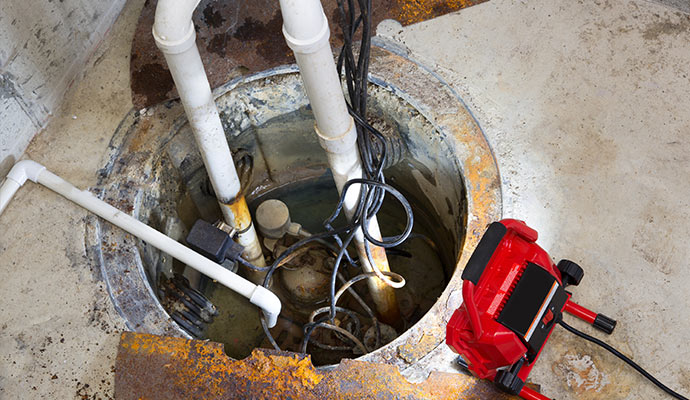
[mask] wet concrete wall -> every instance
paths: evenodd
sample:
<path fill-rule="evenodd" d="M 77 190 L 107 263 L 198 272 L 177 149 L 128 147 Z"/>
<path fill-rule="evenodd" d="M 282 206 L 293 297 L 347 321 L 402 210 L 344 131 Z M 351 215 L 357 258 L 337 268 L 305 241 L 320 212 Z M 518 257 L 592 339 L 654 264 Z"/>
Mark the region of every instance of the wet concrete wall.
<path fill-rule="evenodd" d="M 74 81 L 78 79 L 87 60 L 98 46 L 120 12 L 126 0 L 10 0 L 0 2 L 0 175 L 5 175 L 15 160 L 19 158 L 35 134 L 41 130 L 60 105 L 64 95 Z"/>

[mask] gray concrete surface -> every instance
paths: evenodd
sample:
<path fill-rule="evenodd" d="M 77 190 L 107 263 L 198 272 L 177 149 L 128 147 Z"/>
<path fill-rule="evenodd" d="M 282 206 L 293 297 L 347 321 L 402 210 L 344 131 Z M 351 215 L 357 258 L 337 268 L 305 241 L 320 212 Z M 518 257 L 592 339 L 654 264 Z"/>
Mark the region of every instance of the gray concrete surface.
<path fill-rule="evenodd" d="M 541 233 L 540 244 L 556 257 L 578 261 L 587 271 L 581 286 L 574 289 L 575 299 L 620 321 L 617 330 L 608 340 L 673 387 L 690 394 L 690 310 L 688 255 L 690 182 L 686 178 L 690 170 L 690 18 L 674 9 L 649 1 L 493 1 L 405 29 L 386 22 L 377 33 L 408 48 L 412 56 L 437 70 L 463 97 L 483 127 L 501 168 L 505 216 L 524 219 Z M 0 293 L 0 398 L 107 398 L 112 396 L 112 369 L 118 330 L 123 328 L 84 252 L 84 212 L 41 188 L 28 184 L 0 219 Z M 82 187 L 92 185 L 109 137 L 131 106 L 128 83 L 129 47 L 141 0 L 131 1 L 79 84 L 70 93 L 48 128 L 30 144 L 27 154 Z M 545 394 L 561 399 L 665 399 L 643 379 L 604 352 L 557 331 L 532 377 Z"/>
<path fill-rule="evenodd" d="M 44 127 L 50 117 L 60 104 L 66 91 L 84 70 L 87 61 L 101 42 L 125 3 L 125 0 L 96 0 L 92 1 L 70 0 L 51 1 L 39 0 L 12 0 L 0 2 L 0 174 L 4 176 L 12 164 L 24 151 L 35 134 Z"/>
<path fill-rule="evenodd" d="M 403 43 L 415 57 L 436 68 L 457 90 L 475 113 L 495 152 L 503 180 L 504 216 L 523 219 L 540 233 L 540 244 L 556 258 L 570 258 L 586 268 L 583 283 L 573 291 L 575 300 L 620 320 L 616 332 L 607 340 L 657 374 L 663 382 L 686 393 L 690 393 L 690 335 L 688 245 L 690 214 L 688 207 L 690 160 L 687 156 L 690 149 L 690 17 L 675 10 L 645 1 L 493 1 L 404 29 L 388 23 L 377 33 Z M 633 372 L 614 359 L 559 330 L 531 378 L 544 386 L 544 392 L 560 399 L 575 398 L 665 398 Z"/>
<path fill-rule="evenodd" d="M 88 214 L 62 198 L 34 184 L 26 183 L 0 220 L 0 291 L 3 295 L 0 301 L 0 399 L 37 398 L 60 399 L 103 399 L 112 397 L 114 359 L 120 331 L 124 328 L 93 263 L 86 259 L 84 220 Z M 131 107 L 129 84 L 129 50 L 134 29 L 143 1 L 131 1 L 103 43 L 89 61 L 84 79 L 72 88 L 47 128 L 32 141 L 26 155 L 69 179 L 79 187 L 86 188 L 96 183 L 95 171 L 101 166 L 101 158 L 116 127 Z"/>

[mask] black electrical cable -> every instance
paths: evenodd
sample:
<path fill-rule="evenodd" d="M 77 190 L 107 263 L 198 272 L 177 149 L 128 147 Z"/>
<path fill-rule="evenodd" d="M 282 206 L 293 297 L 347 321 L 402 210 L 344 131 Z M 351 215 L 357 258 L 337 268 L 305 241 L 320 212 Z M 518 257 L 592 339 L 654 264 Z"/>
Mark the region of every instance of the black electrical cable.
<path fill-rule="evenodd" d="M 355 282 L 351 280 L 347 281 L 340 273 L 337 277 L 342 281 L 343 285 L 339 291 L 340 292 L 343 287 L 347 287 L 348 292 L 360 305 L 371 319 L 373 326 L 375 330 L 375 338 L 374 349 L 380 348 L 381 338 L 381 333 L 380 324 L 377 318 L 371 309 L 361 297 L 355 290 L 351 285 Z M 337 303 L 337 298 L 332 302 Z"/>
<path fill-rule="evenodd" d="M 369 179 L 350 179 L 343 187 L 341 197 L 335 213 L 326 221 L 327 227 L 333 222 L 338 215 L 343 204 L 345 196 L 347 192 L 353 184 L 369 185 L 380 188 L 385 192 L 391 193 L 400 203 L 405 210 L 406 220 L 406 225 L 402 234 L 391 237 L 388 237 L 379 241 L 371 236 L 368 229 L 369 222 L 374 215 L 370 216 L 365 208 L 362 215 L 357 217 L 361 219 L 351 221 L 357 225 L 361 225 L 363 233 L 368 242 L 380 247 L 389 248 L 397 246 L 406 240 L 412 231 L 414 220 L 413 212 L 409 203 L 401 192 L 389 185 L 384 183 Z"/>
<path fill-rule="evenodd" d="M 324 222 L 325 232 L 311 236 L 296 243 L 281 253 L 267 270 L 263 285 L 267 288 L 273 274 L 285 259 L 306 243 L 317 240 L 333 239 L 336 243 L 336 260 L 334 264 L 330 282 L 330 302 L 328 315 L 304 325 L 304 334 L 301 348 L 304 353 L 312 331 L 324 323 L 333 322 L 336 316 L 335 296 L 338 273 L 343 259 L 352 266 L 359 267 L 346 250 L 360 228 L 363 233 L 366 252 L 371 264 L 371 245 L 387 248 L 395 247 L 406 240 L 410 235 L 414 221 L 412 209 L 404 195 L 385 182 L 383 171 L 386 161 L 386 140 L 384 135 L 368 123 L 366 116 L 368 79 L 371 42 L 371 18 L 372 0 L 337 0 L 343 37 L 343 44 L 337 62 L 337 68 L 345 82 L 349 99 L 347 103 L 349 112 L 353 118 L 357 131 L 357 144 L 362 164 L 363 175 L 361 179 L 354 179 L 347 182 L 342 189 L 339 201 L 330 217 Z M 370 220 L 374 218 L 382 207 L 386 193 L 395 197 L 405 210 L 406 222 L 405 230 L 399 235 L 378 240 L 371 235 L 368 228 Z M 332 225 L 343 209 L 345 194 L 355 183 L 359 189 L 359 200 L 347 226 L 335 229 Z M 353 52 L 355 36 L 361 30 L 361 38 L 357 58 Z M 278 347 L 262 318 L 262 325 L 266 335 L 273 346 Z M 377 326 L 377 343 L 379 334 Z"/>
<path fill-rule="evenodd" d="M 303 239 L 297 242 L 281 253 L 280 257 L 277 257 L 269 268 L 267 274 L 264 279 L 263 286 L 268 288 L 271 277 L 282 261 L 297 249 L 306 244 L 321 239 L 337 236 L 338 234 L 345 233 L 353 228 L 349 225 L 342 228 L 331 230 L 327 232 L 319 233 Z"/>
<path fill-rule="evenodd" d="M 336 311 L 344 314 L 350 318 L 354 322 L 355 326 L 353 330 L 355 332 L 359 332 L 361 328 L 361 322 L 356 312 L 352 310 L 342 307 L 337 306 Z M 316 345 L 321 348 L 332 350 L 350 350 L 353 346 L 348 347 L 342 346 L 332 346 L 323 344 L 313 339 L 309 340 Z M 314 321 L 315 316 L 321 314 L 325 312 L 330 312 L 330 307 L 322 307 L 312 311 L 310 317 L 310 321 Z M 353 342 L 354 347 L 358 345 Z M 365 348 L 366 352 L 369 350 Z"/>
<path fill-rule="evenodd" d="M 338 272 L 343 256 L 343 254 L 350 243 L 354 238 L 356 231 L 353 231 L 348 234 L 342 245 L 334 264 L 333 270 L 330 283 L 330 308 L 329 315 L 313 322 L 305 324 L 304 329 L 304 335 L 301 346 L 301 352 L 306 352 L 306 348 L 309 341 L 309 338 L 314 329 L 317 328 L 320 323 L 333 320 L 336 315 L 336 309 L 334 300 L 335 294 L 335 283 Z"/>
<path fill-rule="evenodd" d="M 566 323 L 562 319 L 558 322 L 561 326 L 570 332 L 582 338 L 602 347 L 617 357 L 625 362 L 641 374 L 655 385 L 674 398 L 682 400 L 688 400 L 687 398 L 679 394 L 666 386 L 645 370 L 633 361 L 608 344 L 583 332 L 580 331 Z"/>
<path fill-rule="evenodd" d="M 266 322 L 265 317 L 262 311 L 260 309 L 259 311 L 259 315 L 261 324 L 265 334 L 271 344 L 275 350 L 280 351 L 281 351 L 281 349 L 271 334 Z"/>
<path fill-rule="evenodd" d="M 236 261 L 251 270 L 262 272 L 270 270 L 270 266 L 261 267 L 257 266 L 246 260 L 242 257 L 241 256 L 236 258 Z"/>
<path fill-rule="evenodd" d="M 341 211 L 348 191 L 354 184 L 366 184 L 378 186 L 392 193 L 401 203 L 406 211 L 406 226 L 402 234 L 393 237 L 387 241 L 377 241 L 377 245 L 384 247 L 392 247 L 404 241 L 411 232 L 413 224 L 413 217 L 412 210 L 409 204 L 402 194 L 394 188 L 386 184 L 366 179 L 354 179 L 347 182 L 344 186 L 338 203 L 332 215 L 326 221 L 324 225 L 328 229 L 332 229 L 331 224 L 337 217 Z M 329 316 L 329 320 L 335 319 L 335 292 L 336 278 L 343 255 L 357 231 L 353 230 L 347 237 L 346 241 L 341 244 L 341 248 L 336 259 L 331 277 L 330 290 L 331 312 Z M 365 237 L 370 236 L 367 231 L 368 221 L 366 213 L 363 216 L 366 225 L 362 226 L 362 222 L 353 218 L 352 223 L 362 228 Z M 369 245 L 365 239 L 365 248 Z"/>
<path fill-rule="evenodd" d="M 348 233 L 349 239 L 340 249 L 334 268 L 334 274 L 336 274 L 339 265 L 344 255 L 347 251 L 347 247 L 354 236 L 353 226 L 349 225 L 336 230 L 332 229 L 327 232 L 313 235 L 297 242 L 281 253 L 281 255 L 274 260 L 265 277 L 262 286 L 268 288 L 272 276 L 282 261 L 290 255 L 294 251 L 307 243 L 330 237 L 338 238 L 338 234 L 344 233 Z M 266 336 L 276 350 L 281 350 L 275 341 L 265 321 L 264 315 L 260 311 L 261 324 Z M 340 203 L 333 214 L 338 213 L 342 206 Z M 323 322 L 329 318 L 325 318 L 318 321 L 318 323 Z"/>

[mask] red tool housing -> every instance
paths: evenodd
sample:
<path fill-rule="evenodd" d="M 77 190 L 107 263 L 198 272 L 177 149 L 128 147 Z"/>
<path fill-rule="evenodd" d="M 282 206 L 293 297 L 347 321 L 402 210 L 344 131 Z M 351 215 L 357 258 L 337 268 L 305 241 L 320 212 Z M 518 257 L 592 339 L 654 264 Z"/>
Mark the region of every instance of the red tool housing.
<path fill-rule="evenodd" d="M 547 399 L 538 393 L 524 387 L 524 383 L 553 329 L 565 311 L 581 318 L 609 334 L 614 330 L 615 321 L 600 314 L 596 314 L 570 301 L 570 294 L 564 290 L 567 285 L 578 285 L 583 276 L 583 270 L 576 264 L 565 259 L 555 264 L 544 250 L 535 243 L 539 234 L 520 220 L 506 219 L 490 225 L 474 252 L 463 272 L 463 304 L 455 312 L 448 323 L 446 341 L 451 348 L 462 356 L 469 370 L 479 378 L 490 379 L 504 390 L 527 399 Z"/>

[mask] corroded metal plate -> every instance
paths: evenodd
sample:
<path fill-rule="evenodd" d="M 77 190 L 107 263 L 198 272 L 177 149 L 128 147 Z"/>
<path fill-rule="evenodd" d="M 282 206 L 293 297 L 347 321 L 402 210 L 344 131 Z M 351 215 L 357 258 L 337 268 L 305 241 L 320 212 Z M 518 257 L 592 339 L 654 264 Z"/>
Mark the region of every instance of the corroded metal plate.
<path fill-rule="evenodd" d="M 115 397 L 119 399 L 274 399 L 426 399 L 508 399 L 513 398 L 498 391 L 490 383 L 462 374 L 432 372 L 427 379 L 419 383 L 412 383 L 406 380 L 394 366 L 353 360 L 343 360 L 337 367 L 328 370 L 316 369 L 307 355 L 262 349 L 257 349 L 245 360 L 232 360 L 223 353 L 222 345 L 217 343 L 127 332 L 122 334 L 116 362 L 115 383 Z"/>

